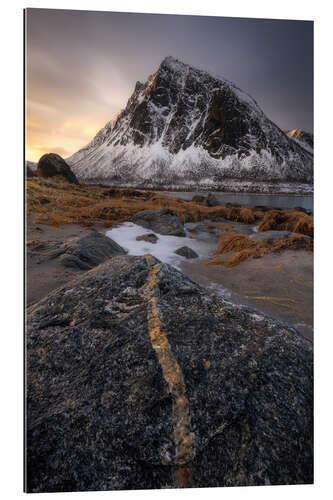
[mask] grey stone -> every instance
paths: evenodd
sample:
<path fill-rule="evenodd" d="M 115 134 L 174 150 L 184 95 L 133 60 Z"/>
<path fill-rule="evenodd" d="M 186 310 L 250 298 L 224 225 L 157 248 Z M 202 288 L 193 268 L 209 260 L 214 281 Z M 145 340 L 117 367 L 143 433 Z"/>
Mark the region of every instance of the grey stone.
<path fill-rule="evenodd" d="M 198 254 L 193 250 L 190 248 L 186 246 L 184 246 L 180 248 L 176 250 L 175 249 L 175 253 L 188 259 L 198 258 Z"/>
<path fill-rule="evenodd" d="M 87 270 L 91 269 L 91 266 L 80 259 L 74 255 L 67 253 L 65 253 L 60 256 L 60 260 L 62 264 L 66 267 L 75 268 L 83 270 Z"/>
<path fill-rule="evenodd" d="M 80 184 L 69 166 L 61 156 L 53 153 L 49 153 L 42 156 L 39 160 L 37 170 L 39 174 L 43 177 L 51 177 L 60 175 L 67 179 L 71 183 L 76 184 Z"/>
<path fill-rule="evenodd" d="M 220 203 L 215 195 L 211 193 L 209 193 L 206 200 L 206 205 L 209 207 L 214 207 L 222 204 Z"/>
<path fill-rule="evenodd" d="M 131 221 L 136 224 L 151 230 L 162 235 L 185 236 L 184 228 L 182 223 L 178 216 L 172 209 L 166 208 L 155 210 L 147 210 L 139 212 L 133 216 L 132 215 Z"/>
<path fill-rule="evenodd" d="M 59 252 L 73 255 L 77 257 L 82 261 L 86 263 L 91 267 L 97 266 L 113 256 L 121 254 L 126 254 L 126 251 L 119 245 L 115 241 L 99 232 L 93 230 L 90 234 L 82 237 L 78 237 L 67 240 L 58 251 Z"/>
<path fill-rule="evenodd" d="M 151 257 L 117 256 L 53 292 L 27 311 L 26 355 L 27 391 L 26 427 L 27 435 L 27 491 L 34 492 L 167 488 L 188 486 L 203 487 L 313 483 L 313 418 L 312 345 L 295 330 L 246 308 L 230 304 L 196 284 L 174 268 Z"/>
<path fill-rule="evenodd" d="M 151 243 L 156 244 L 158 237 L 153 233 L 146 233 L 148 234 L 141 235 L 136 237 L 136 240 L 139 241 L 146 241 Z"/>

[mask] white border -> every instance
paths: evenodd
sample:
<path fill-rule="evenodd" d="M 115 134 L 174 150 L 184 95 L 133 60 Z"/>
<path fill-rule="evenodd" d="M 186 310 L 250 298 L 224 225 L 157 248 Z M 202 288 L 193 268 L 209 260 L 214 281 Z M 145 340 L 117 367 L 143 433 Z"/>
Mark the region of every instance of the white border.
<path fill-rule="evenodd" d="M 1 363 L 2 402 L 1 415 L 1 475 L 0 490 L 4 499 L 20 498 L 24 495 L 22 491 L 22 450 L 23 436 L 22 427 L 23 397 L 22 386 L 23 374 L 22 359 L 23 355 L 22 334 L 23 315 L 22 298 L 22 213 L 23 209 L 22 152 L 23 135 L 22 130 L 22 8 L 29 7 L 139 12 L 293 19 L 315 20 L 315 220 L 316 224 L 315 295 L 315 367 L 316 379 L 315 486 L 229 488 L 225 489 L 165 490 L 152 491 L 56 494 L 49 498 L 103 498 L 110 494 L 117 497 L 151 498 L 158 495 L 164 498 L 186 497 L 197 498 L 202 495 L 209 495 L 216 498 L 221 495 L 227 499 L 278 498 L 282 495 L 286 498 L 328 498 L 332 487 L 332 415 L 329 408 L 332 390 L 329 375 L 332 355 L 331 298 L 330 273 L 332 267 L 330 201 L 333 183 L 331 159 L 332 125 L 332 13 L 328 2 L 317 2 L 302 0 L 281 0 L 277 2 L 236 0 L 228 3 L 208 0 L 196 4 L 192 1 L 177 1 L 171 0 L 160 2 L 144 0 L 138 1 L 90 1 L 86 0 L 48 1 L 33 1 L 30 5 L 20 1 L 10 1 L 2 7 L 1 50 L 1 106 L 2 110 L 0 123 L 2 151 L 1 158 L 2 188 L 1 197 L 2 245 L 1 271 L 2 283 Z M 46 498 L 46 494 L 38 494 L 40 499 Z"/>

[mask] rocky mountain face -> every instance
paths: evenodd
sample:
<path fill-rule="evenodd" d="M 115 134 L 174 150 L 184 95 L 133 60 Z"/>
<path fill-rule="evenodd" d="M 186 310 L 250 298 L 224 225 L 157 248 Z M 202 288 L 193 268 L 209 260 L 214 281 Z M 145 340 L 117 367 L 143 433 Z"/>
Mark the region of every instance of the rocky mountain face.
<path fill-rule="evenodd" d="M 118 255 L 56 290 L 28 309 L 26 342 L 27 362 L 27 488 L 28 492 L 230 486 L 309 483 L 313 482 L 312 403 L 312 344 L 291 328 L 244 307 L 232 305 L 197 285 L 174 268 L 148 255 L 137 257 Z"/>
<path fill-rule="evenodd" d="M 294 140 L 301 145 L 308 151 L 313 154 L 314 140 L 313 134 L 312 134 L 301 129 L 292 129 L 294 130 L 286 131 L 285 133 Z"/>
<path fill-rule="evenodd" d="M 120 113 L 115 122 L 102 129 L 88 146 L 66 160 L 80 179 L 103 180 L 120 185 L 153 186 L 197 186 L 218 188 L 231 179 L 237 181 L 290 182 L 311 183 L 313 174 L 313 157 L 300 145 L 287 136 L 267 118 L 254 99 L 227 80 L 219 78 L 185 64 L 168 56 L 146 83 L 137 83 L 125 109 Z"/>

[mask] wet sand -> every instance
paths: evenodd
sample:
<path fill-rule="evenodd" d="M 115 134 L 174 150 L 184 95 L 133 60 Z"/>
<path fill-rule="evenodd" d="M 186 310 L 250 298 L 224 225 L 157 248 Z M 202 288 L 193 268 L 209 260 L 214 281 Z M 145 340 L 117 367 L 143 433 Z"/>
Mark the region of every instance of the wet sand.
<path fill-rule="evenodd" d="M 185 274 L 195 281 L 235 303 L 250 306 L 258 311 L 280 320 L 297 329 L 307 338 L 313 340 L 313 252 L 287 250 L 277 254 L 270 254 L 258 259 L 249 259 L 232 268 L 228 268 L 221 266 L 207 266 L 205 260 L 197 261 L 195 266 L 189 262 L 183 262 L 180 267 Z M 233 254 L 229 253 L 218 257 L 227 259 L 231 258 Z"/>
<path fill-rule="evenodd" d="M 26 305 L 29 306 L 40 300 L 50 292 L 55 289 L 61 286 L 75 277 L 84 271 L 62 267 L 58 259 L 50 259 L 44 255 L 44 251 L 42 248 L 40 251 L 26 252 Z M 70 238 L 78 236 L 83 236 L 90 231 L 78 225 L 65 225 L 60 228 L 42 224 L 33 225 L 28 217 L 27 224 L 26 241 L 37 240 L 43 242 L 62 242 Z"/>

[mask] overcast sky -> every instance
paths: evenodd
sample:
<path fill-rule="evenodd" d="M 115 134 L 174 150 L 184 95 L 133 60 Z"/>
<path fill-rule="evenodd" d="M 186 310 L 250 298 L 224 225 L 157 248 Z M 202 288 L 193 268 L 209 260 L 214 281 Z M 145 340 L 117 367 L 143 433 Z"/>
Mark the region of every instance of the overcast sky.
<path fill-rule="evenodd" d="M 313 132 L 313 23 L 308 21 L 267 20 L 165 15 L 37 9 L 28 9 L 26 18 L 27 116 L 27 160 L 37 161 L 44 152 L 56 152 L 65 157 L 73 153 L 90 141 L 97 131 L 123 108 L 134 89 L 136 81 L 146 81 L 147 77 L 155 71 L 164 57 L 171 55 L 186 63 L 233 81 L 237 86 L 252 95 L 270 119 L 283 129 L 301 128 Z"/>

